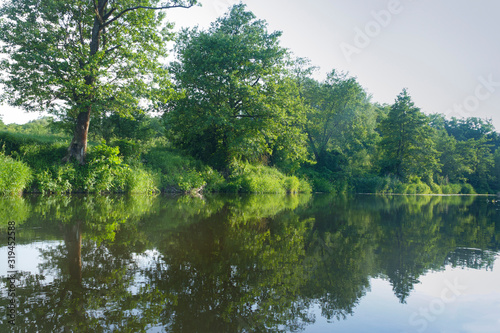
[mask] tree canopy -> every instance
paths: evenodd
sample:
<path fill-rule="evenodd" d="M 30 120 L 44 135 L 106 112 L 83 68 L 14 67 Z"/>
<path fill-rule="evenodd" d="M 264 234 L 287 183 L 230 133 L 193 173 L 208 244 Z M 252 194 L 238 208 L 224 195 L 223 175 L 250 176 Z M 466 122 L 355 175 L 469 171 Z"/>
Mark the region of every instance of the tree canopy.
<path fill-rule="evenodd" d="M 403 89 L 392 106 L 387 117 L 380 124 L 380 130 L 382 139 L 380 145 L 383 153 L 382 162 L 382 171 L 386 173 L 393 174 L 403 179 L 407 179 L 411 176 L 423 177 L 427 176 L 432 180 L 433 173 L 439 170 L 439 164 L 437 160 L 438 154 L 431 139 L 432 135 L 432 129 L 429 124 L 429 119 L 414 104 L 406 89 Z"/>
<path fill-rule="evenodd" d="M 266 22 L 256 19 L 255 15 L 245 9 L 245 5 L 241 4 L 232 7 L 228 13 L 214 22 L 209 29 L 204 31 L 199 29 L 185 30 L 180 36 L 177 42 L 178 61 L 172 65 L 172 72 L 179 87 L 185 97 L 169 105 L 166 114 L 167 127 L 171 130 L 171 137 L 176 145 L 187 150 L 195 156 L 218 167 L 225 165 L 233 158 L 237 158 L 256 161 L 272 154 L 274 149 L 284 149 L 285 145 L 289 148 L 299 149 L 303 135 L 292 126 L 301 120 L 294 83 L 284 75 L 287 57 L 287 51 L 279 45 L 280 32 L 268 32 Z M 296 152 L 292 158 L 303 158 L 305 151 Z"/>

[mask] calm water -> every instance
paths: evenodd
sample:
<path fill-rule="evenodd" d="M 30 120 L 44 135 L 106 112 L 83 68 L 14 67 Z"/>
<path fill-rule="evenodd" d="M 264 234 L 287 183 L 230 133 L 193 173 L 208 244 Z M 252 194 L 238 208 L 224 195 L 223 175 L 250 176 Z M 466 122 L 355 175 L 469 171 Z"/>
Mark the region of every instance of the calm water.
<path fill-rule="evenodd" d="M 260 196 L 156 197 L 44 197 L 0 198 L 0 228 L 3 235 L 0 242 L 1 310 L 0 332 L 110 332 L 464 332 L 500 332 L 500 204 L 494 197 L 360 196 L 352 197 L 258 195 Z M 7 221 L 16 221 L 17 317 L 13 327 L 7 323 L 7 227 Z"/>

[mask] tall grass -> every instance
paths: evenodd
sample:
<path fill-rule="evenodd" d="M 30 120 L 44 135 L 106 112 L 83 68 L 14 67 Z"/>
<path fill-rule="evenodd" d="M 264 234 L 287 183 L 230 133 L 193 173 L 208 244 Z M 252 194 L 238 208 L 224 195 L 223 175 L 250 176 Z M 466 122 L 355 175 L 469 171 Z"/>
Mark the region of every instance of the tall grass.
<path fill-rule="evenodd" d="M 177 152 L 166 149 L 162 146 L 153 148 L 143 156 L 146 167 L 160 175 L 160 189 L 164 192 L 198 192 L 204 190 L 208 192 L 219 191 L 226 181 L 220 173 L 192 158 L 181 154 Z"/>
<path fill-rule="evenodd" d="M 23 191 L 29 184 L 32 178 L 32 174 L 31 170 L 25 163 L 15 160 L 9 156 L 5 156 L 3 152 L 0 152 L 0 194 L 21 194 Z"/>
<path fill-rule="evenodd" d="M 310 193 L 312 189 L 310 185 L 304 180 L 300 180 L 294 176 L 286 176 L 278 170 L 274 168 L 261 165 L 252 165 L 248 163 L 237 162 L 233 162 L 231 166 L 232 170 L 231 176 L 228 184 L 224 190 L 228 192 L 257 193 L 292 193 L 305 192 Z"/>

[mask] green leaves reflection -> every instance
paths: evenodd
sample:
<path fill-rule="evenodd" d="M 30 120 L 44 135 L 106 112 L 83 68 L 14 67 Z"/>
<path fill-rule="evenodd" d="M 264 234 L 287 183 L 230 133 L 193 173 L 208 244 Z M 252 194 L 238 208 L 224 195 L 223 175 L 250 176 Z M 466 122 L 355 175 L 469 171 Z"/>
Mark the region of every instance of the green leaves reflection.
<path fill-rule="evenodd" d="M 115 330 L 140 332 L 155 327 L 170 332 L 284 332 L 301 330 L 315 321 L 312 306 L 320 306 L 323 316 L 331 320 L 341 320 L 355 313 L 357 305 L 370 288 L 370 277 L 382 277 L 391 282 L 395 296 L 404 303 L 421 276 L 431 270 L 441 270 L 446 265 L 490 270 L 499 249 L 500 231 L 498 207 L 483 197 L 367 196 L 356 197 L 260 195 L 256 196 L 162 197 L 141 196 L 127 197 L 31 197 L 8 203 L 9 211 L 18 212 L 17 204 L 27 213 L 21 216 L 19 239 L 46 240 L 40 251 L 39 272 L 22 272 L 19 290 L 18 327 L 22 331 L 58 332 L 67 330 L 99 332 Z M 5 308 L 7 300 L 0 297 L 0 306 Z"/>

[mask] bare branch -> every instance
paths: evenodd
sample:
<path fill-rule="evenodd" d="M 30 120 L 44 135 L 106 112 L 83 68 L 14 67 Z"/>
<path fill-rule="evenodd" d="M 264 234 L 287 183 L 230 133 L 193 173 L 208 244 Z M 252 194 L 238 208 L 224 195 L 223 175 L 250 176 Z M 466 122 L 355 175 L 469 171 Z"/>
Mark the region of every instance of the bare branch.
<path fill-rule="evenodd" d="M 107 54 L 115 50 L 116 49 L 120 48 L 122 45 L 123 44 L 119 44 L 105 51 L 105 54 Z"/>

